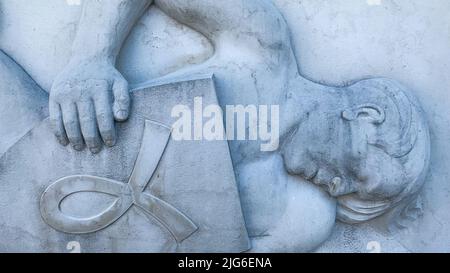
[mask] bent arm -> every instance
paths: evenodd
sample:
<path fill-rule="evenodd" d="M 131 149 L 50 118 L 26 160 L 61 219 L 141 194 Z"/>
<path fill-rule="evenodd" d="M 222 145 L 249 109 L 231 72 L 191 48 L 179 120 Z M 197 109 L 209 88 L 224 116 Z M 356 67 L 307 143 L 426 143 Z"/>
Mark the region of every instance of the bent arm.
<path fill-rule="evenodd" d="M 286 22 L 280 12 L 270 0 L 155 0 L 155 5 L 169 16 L 181 23 L 204 35 L 213 45 L 217 57 L 229 60 L 233 59 L 237 62 L 245 62 L 248 66 L 250 61 L 255 65 L 268 65 L 272 71 L 281 71 L 288 67 L 293 68 L 289 71 L 297 71 L 297 64 L 293 54 L 289 30 Z M 277 75 L 266 75 L 260 77 L 272 77 Z"/>
<path fill-rule="evenodd" d="M 155 0 L 155 4 L 162 10 L 171 17 L 211 38 L 211 36 L 224 31 L 254 34 L 258 34 L 275 35 L 280 29 L 277 27 L 283 27 L 284 19 L 270 0 L 195 0 Z M 273 25 L 278 24 L 279 26 Z"/>
<path fill-rule="evenodd" d="M 147 7 L 154 3 L 169 16 L 201 33 L 214 42 L 222 33 L 226 32 L 240 36 L 253 36 L 261 43 L 270 48 L 273 43 L 279 43 L 290 39 L 284 19 L 277 9 L 270 0 L 229 0 L 225 1 L 209 0 L 86 0 L 84 6 L 73 48 L 74 56 L 86 56 L 90 57 L 115 59 L 118 54 L 123 43 L 133 26 L 143 13 Z"/>

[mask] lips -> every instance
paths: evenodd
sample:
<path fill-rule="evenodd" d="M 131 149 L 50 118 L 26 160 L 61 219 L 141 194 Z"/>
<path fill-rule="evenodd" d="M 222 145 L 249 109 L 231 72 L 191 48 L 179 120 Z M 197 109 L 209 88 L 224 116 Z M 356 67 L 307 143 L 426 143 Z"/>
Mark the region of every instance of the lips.
<path fill-rule="evenodd" d="M 351 179 L 346 177 L 339 176 L 333 175 L 328 171 L 324 169 L 320 169 L 314 177 L 310 181 L 316 185 L 322 188 L 329 193 L 332 197 L 339 197 L 353 192 L 353 188 Z"/>
<path fill-rule="evenodd" d="M 342 187 L 342 178 L 338 177 L 334 177 L 331 182 L 329 187 L 329 191 L 332 196 L 337 196 L 339 194 L 340 190 Z"/>
<path fill-rule="evenodd" d="M 319 186 L 332 195 L 337 191 L 337 189 L 341 182 L 341 181 L 340 177 L 339 179 L 334 176 L 328 171 L 327 170 L 322 168 L 323 169 L 319 169 L 315 176 L 310 180 L 315 184 Z"/>

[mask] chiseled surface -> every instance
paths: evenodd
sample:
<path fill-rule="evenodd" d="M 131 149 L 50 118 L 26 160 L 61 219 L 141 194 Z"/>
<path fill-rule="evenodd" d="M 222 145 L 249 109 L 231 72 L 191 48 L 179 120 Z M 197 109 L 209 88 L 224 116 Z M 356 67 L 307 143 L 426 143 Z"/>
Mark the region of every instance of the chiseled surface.
<path fill-rule="evenodd" d="M 120 190 L 115 194 L 112 188 L 107 192 L 96 179 L 80 178 L 88 187 L 86 192 L 70 194 L 59 203 L 56 194 L 60 193 L 58 189 L 48 194 L 43 194 L 47 188 L 61 178 L 77 175 L 88 175 L 118 181 L 105 183 L 127 183 L 136 164 L 142 164 L 134 169 L 136 173 L 152 171 L 152 156 L 160 157 L 158 148 L 144 154 L 149 160 L 136 163 L 139 146 L 166 145 L 147 138 L 142 140 L 145 120 L 152 120 L 169 125 L 174 121 L 169 117 L 172 105 L 193 103 L 193 96 L 203 96 L 205 103 L 217 104 L 212 81 L 207 79 L 169 84 L 135 92 L 133 98 L 138 101 L 129 121 L 118 127 L 120 142 L 113 148 L 103 150 L 99 155 L 93 155 L 86 151 L 81 153 L 59 145 L 53 139 L 46 119 L 1 157 L 0 163 L 0 187 L 1 241 L 0 252 L 64 252 L 68 242 L 79 241 L 84 252 L 239 252 L 249 250 L 249 244 L 227 142 L 184 142 L 170 141 L 152 177 L 148 187 L 133 190 L 144 191 L 144 195 L 155 196 L 168 203 L 191 220 L 198 229 L 183 230 L 186 226 L 179 226 L 173 220 L 169 228 L 165 228 L 161 216 L 166 216 L 162 209 L 156 214 L 148 213 L 149 209 L 145 205 L 145 199 L 140 199 L 128 210 L 119 212 L 116 222 L 108 222 L 107 217 L 101 217 L 80 223 L 73 219 L 89 218 L 111 210 L 111 206 L 117 198 L 126 203 L 128 195 L 127 190 Z M 60 187 L 61 192 L 71 191 L 75 186 L 69 183 Z M 170 234 L 177 228 L 183 236 L 179 238 Z M 94 234 L 88 226 L 96 226 Z M 145 185 L 147 181 L 139 181 L 140 185 Z M 43 201 L 40 208 L 39 201 L 42 195 Z M 55 209 L 62 212 L 55 214 Z"/>
<path fill-rule="evenodd" d="M 420 1 L 360 0 L 316 1 L 273 0 L 288 23 L 297 63 L 288 67 L 298 66 L 302 75 L 314 81 L 329 85 L 344 86 L 362 78 L 385 77 L 401 82 L 400 88 L 396 83 L 370 81 L 361 89 L 387 85 L 388 89 L 397 89 L 411 97 L 417 97 L 419 103 L 409 98 L 411 105 L 419 104 L 423 107 L 413 107 L 421 118 L 426 117 L 431 131 L 431 140 L 422 134 L 420 148 L 412 154 L 413 162 L 407 167 L 427 165 L 427 145 L 431 143 L 431 166 L 420 197 L 423 207 L 423 216 L 392 233 L 385 231 L 386 223 L 380 220 L 360 225 L 337 224 L 331 237 L 327 239 L 334 223 L 335 203 L 329 195 L 306 181 L 291 181 L 300 178 L 287 175 L 280 155 L 270 156 L 256 163 L 250 160 L 244 164 L 235 164 L 239 155 L 231 144 L 231 149 L 241 193 L 241 201 L 250 235 L 254 238 L 255 251 L 309 251 L 326 241 L 318 250 L 322 252 L 339 251 L 367 252 L 372 251 L 394 252 L 449 251 L 450 240 L 448 207 L 450 203 L 447 168 L 450 157 L 447 152 L 450 132 L 447 95 L 450 83 L 450 7 L 447 0 Z M 55 77 L 67 64 L 80 15 L 81 7 L 61 0 L 14 0 L 1 0 L 0 5 L 0 48 L 17 61 L 44 90 L 49 90 Z M 191 29 L 176 22 L 157 8 L 151 7 L 133 29 L 121 52 L 117 66 L 131 84 L 141 83 L 201 63 L 214 54 L 213 47 L 206 38 Z M 331 98 L 325 103 L 319 99 L 326 96 L 330 88 L 307 82 L 297 83 L 286 84 L 289 88 L 302 86 L 312 92 L 306 95 L 306 102 L 317 102 L 331 113 L 337 114 L 327 103 L 332 104 Z M 227 97 L 221 93 L 228 86 L 218 77 L 219 98 L 247 104 L 255 101 L 251 96 Z M 307 211 L 310 225 L 303 226 L 307 231 L 292 230 L 296 217 L 291 213 Z M 257 196 L 251 193 L 259 186 L 254 182 L 261 179 L 276 189 L 272 192 L 264 187 Z M 269 222 L 276 222 L 270 228 L 270 233 L 279 240 L 264 242 L 266 228 Z M 267 197 L 276 198 L 273 206 L 264 207 L 267 211 L 257 210 Z M 271 89 L 270 83 L 277 84 L 277 80 L 283 83 L 283 79 L 260 79 L 264 88 Z M 293 159 L 290 172 L 305 175 L 305 170 L 298 171 L 297 161 Z M 377 171 L 388 177 L 395 171 L 386 167 Z M 291 239 L 303 242 L 302 246 L 290 246 Z M 300 155 L 303 151 L 284 154 L 285 158 Z M 418 127 L 426 131 L 425 120 L 420 120 Z M 242 80 L 250 80 L 249 74 L 241 73 Z M 362 95 L 362 100 L 383 101 L 376 98 L 368 99 Z M 297 147 L 295 139 L 290 139 L 291 147 Z M 307 123 L 305 128 L 321 130 Z M 397 129 L 394 121 L 387 128 Z M 308 234 L 311 229 L 324 231 Z M 52 14 L 52 16 L 36 16 L 36 14 Z M 346 89 L 337 88 L 339 94 Z M 316 178 L 317 185 L 323 182 Z M 292 234 L 301 234 L 294 239 Z M 377 162 L 376 157 L 369 165 Z M 245 81 L 244 86 L 252 86 Z M 346 98 L 339 95 L 335 99 Z"/>

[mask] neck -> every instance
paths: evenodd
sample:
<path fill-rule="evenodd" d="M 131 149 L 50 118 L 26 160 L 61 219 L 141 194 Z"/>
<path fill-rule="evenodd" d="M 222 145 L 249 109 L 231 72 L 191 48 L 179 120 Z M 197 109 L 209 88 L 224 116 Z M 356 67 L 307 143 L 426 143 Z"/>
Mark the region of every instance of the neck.
<path fill-rule="evenodd" d="M 286 96 L 280 104 L 280 136 L 284 136 L 288 133 L 319 106 L 321 101 L 327 98 L 331 94 L 330 91 L 335 90 L 335 88 L 315 83 L 303 77 L 297 72 L 295 76 L 290 78 L 289 82 L 289 86 L 286 92 Z"/>

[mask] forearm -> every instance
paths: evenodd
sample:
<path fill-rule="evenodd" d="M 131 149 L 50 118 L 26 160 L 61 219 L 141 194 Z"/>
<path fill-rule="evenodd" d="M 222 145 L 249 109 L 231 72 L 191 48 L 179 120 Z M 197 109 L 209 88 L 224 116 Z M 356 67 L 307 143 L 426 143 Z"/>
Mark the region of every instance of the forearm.
<path fill-rule="evenodd" d="M 128 82 L 115 67 L 115 62 L 124 41 L 135 23 L 153 0 L 85 0 L 77 34 L 73 46 L 72 58 L 69 63 L 55 79 L 50 94 L 49 105 L 50 119 L 54 133 L 62 145 L 72 144 L 75 150 L 82 151 L 85 144 L 92 153 L 98 153 L 104 144 L 111 147 L 116 143 L 115 121 L 124 121 L 128 118 L 130 107 L 130 102 Z"/>
<path fill-rule="evenodd" d="M 153 0 L 86 0 L 84 4 L 82 13 L 78 28 L 78 31 L 73 46 L 73 59 L 97 59 L 110 61 L 114 64 L 117 56 L 119 53 L 123 43 L 133 26 Z"/>

